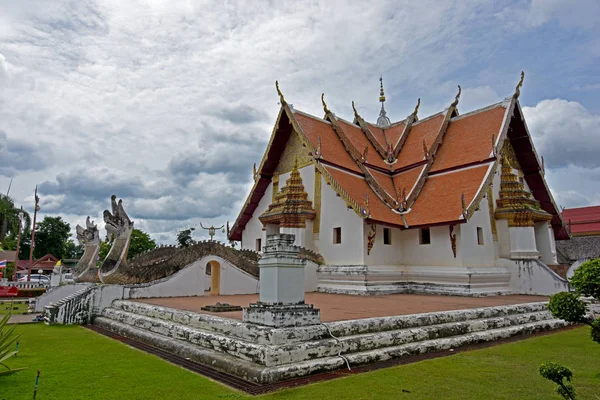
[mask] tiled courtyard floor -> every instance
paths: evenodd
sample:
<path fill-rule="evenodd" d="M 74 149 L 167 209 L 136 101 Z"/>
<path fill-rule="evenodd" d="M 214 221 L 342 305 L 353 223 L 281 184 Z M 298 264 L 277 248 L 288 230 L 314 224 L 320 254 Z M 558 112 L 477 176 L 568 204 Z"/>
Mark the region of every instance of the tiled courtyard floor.
<path fill-rule="evenodd" d="M 383 295 L 377 296 L 359 296 L 319 293 L 306 293 L 306 303 L 312 304 L 321 310 L 321 320 L 324 322 L 421 313 L 514 304 L 544 301 L 549 299 L 543 296 L 511 295 L 507 296 L 471 297 L 406 294 Z M 242 311 L 216 313 L 201 311 L 201 307 L 207 305 L 213 305 L 218 302 L 245 307 L 250 303 L 258 302 L 258 294 L 246 295 L 187 297 L 139 299 L 137 301 L 178 309 L 186 310 L 240 320 L 242 319 Z"/>

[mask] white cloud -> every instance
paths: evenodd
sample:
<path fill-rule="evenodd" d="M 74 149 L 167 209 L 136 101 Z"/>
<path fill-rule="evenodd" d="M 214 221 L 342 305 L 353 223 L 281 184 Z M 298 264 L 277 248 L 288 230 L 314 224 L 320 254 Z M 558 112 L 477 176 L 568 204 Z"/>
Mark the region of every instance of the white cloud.
<path fill-rule="evenodd" d="M 523 109 L 529 129 L 533 136 L 538 153 L 545 157 L 547 167 L 556 168 L 571 165 L 587 168 L 593 168 L 600 167 L 600 157 L 598 157 L 598 149 L 600 149 L 600 115 L 590 112 L 578 102 L 558 99 L 540 101 L 535 107 L 524 107 Z"/>
<path fill-rule="evenodd" d="M 279 108 L 273 82 L 278 78 L 287 100 L 302 110 L 321 116 L 320 94 L 325 91 L 329 107 L 343 117 L 352 118 L 351 101 L 355 100 L 362 115 L 371 121 L 377 117 L 378 75 L 383 73 L 388 97 L 387 109 L 392 119 L 403 119 L 413 108 L 417 97 L 422 97 L 421 115 L 439 111 L 453 100 L 457 81 L 465 87 L 460 104 L 461 113 L 499 100 L 511 91 L 515 82 L 504 82 L 505 71 L 489 68 L 483 81 L 471 69 L 474 61 L 484 61 L 513 35 L 503 6 L 474 0 L 451 3 L 428 0 L 410 2 L 382 1 L 365 6 L 364 1 L 338 2 L 198 2 L 90 0 L 16 1 L 0 0 L 0 130 L 5 132 L 8 144 L 22 143 L 45 150 L 39 158 L 47 163 L 34 170 L 28 165 L 17 168 L 12 194 L 29 207 L 32 187 L 41 182 L 43 209 L 83 220 L 87 214 L 98 215 L 107 205 L 111 193 L 124 198 L 134 220 L 163 237 L 180 225 L 196 223 L 201 218 L 216 222 L 234 219 L 250 185 L 252 162 L 259 162 Z M 544 4 L 535 2 L 524 7 L 541 16 L 525 26 L 540 26 L 557 16 L 556 6 L 539 11 Z M 542 121 L 554 117 L 548 112 L 538 121 L 542 135 L 555 135 Z M 0 157 L 0 186 L 9 182 L 1 173 L 4 166 Z"/>

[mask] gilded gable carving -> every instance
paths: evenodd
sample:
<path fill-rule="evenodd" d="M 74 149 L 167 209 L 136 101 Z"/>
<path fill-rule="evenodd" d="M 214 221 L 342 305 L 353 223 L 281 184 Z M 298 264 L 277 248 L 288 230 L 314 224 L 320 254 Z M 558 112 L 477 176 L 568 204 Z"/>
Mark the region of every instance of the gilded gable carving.
<path fill-rule="evenodd" d="M 313 161 L 308 154 L 309 150 L 305 147 L 297 133 L 292 132 L 287 142 L 275 172 L 279 174 L 283 174 L 293 171 L 295 160 L 297 159 L 297 164 L 299 169 L 311 165 Z"/>

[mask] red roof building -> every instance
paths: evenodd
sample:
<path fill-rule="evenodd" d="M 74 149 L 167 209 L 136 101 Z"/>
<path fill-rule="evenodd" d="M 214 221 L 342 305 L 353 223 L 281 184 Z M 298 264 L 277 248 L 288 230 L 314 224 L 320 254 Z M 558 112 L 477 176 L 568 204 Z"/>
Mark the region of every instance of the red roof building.
<path fill-rule="evenodd" d="M 562 216 L 567 225 L 570 229 L 573 236 L 596 236 L 600 235 L 600 206 L 588 206 L 590 207 L 585 207 L 566 209 L 562 209 Z"/>
<path fill-rule="evenodd" d="M 55 266 L 58 261 L 56 257 L 51 254 L 46 254 L 46 255 L 36 260 L 33 260 L 31 269 L 32 273 L 37 273 L 40 269 L 44 271 L 43 273 L 47 274 L 51 273 Z M 21 274 L 23 273 L 27 273 L 28 270 L 29 260 L 18 260 L 17 265 L 16 272 Z"/>

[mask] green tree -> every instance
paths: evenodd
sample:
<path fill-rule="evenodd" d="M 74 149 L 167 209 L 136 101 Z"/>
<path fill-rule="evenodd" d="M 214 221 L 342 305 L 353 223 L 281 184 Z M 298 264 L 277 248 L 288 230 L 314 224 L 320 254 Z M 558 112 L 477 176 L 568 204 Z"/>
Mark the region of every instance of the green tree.
<path fill-rule="evenodd" d="M 128 253 L 128 260 L 135 256 L 145 251 L 154 249 L 156 247 L 156 243 L 147 233 L 140 230 L 134 228 L 131 235 Z"/>
<path fill-rule="evenodd" d="M 0 242 L 3 242 L 7 236 L 16 238 L 18 232 L 19 216 L 19 212 L 23 211 L 23 218 L 24 230 L 29 230 L 31 222 L 29 214 L 21 209 L 16 207 L 12 198 L 7 195 L 0 194 Z"/>
<path fill-rule="evenodd" d="M 108 237 L 106 237 L 105 240 L 100 242 L 100 247 L 98 255 L 98 262 L 101 263 L 103 262 L 107 255 L 110 250 L 112 242 L 110 241 Z"/>
<path fill-rule="evenodd" d="M 548 362 L 543 364 L 539 368 L 539 372 L 541 376 L 557 384 L 556 392 L 564 398 L 568 400 L 575 400 L 576 396 L 574 387 L 570 383 L 573 375 L 569 368 L 553 362 Z"/>
<path fill-rule="evenodd" d="M 71 229 L 69 224 L 62 220 L 61 216 L 55 217 L 46 216 L 41 222 L 37 224 L 35 236 L 34 258 L 40 258 L 47 254 L 51 254 L 60 259 L 65 258 L 67 247 L 66 243 L 71 235 Z"/>
<path fill-rule="evenodd" d="M 74 239 L 68 239 L 65 243 L 65 258 L 76 259 L 78 259 L 82 257 L 84 250 L 82 246 L 77 244 L 72 240 Z"/>
<path fill-rule="evenodd" d="M 195 242 L 192 237 L 192 231 L 194 231 L 194 228 L 188 228 L 190 229 L 185 229 L 180 231 L 177 236 L 176 240 L 180 248 L 185 248 L 190 246 L 194 244 Z"/>

